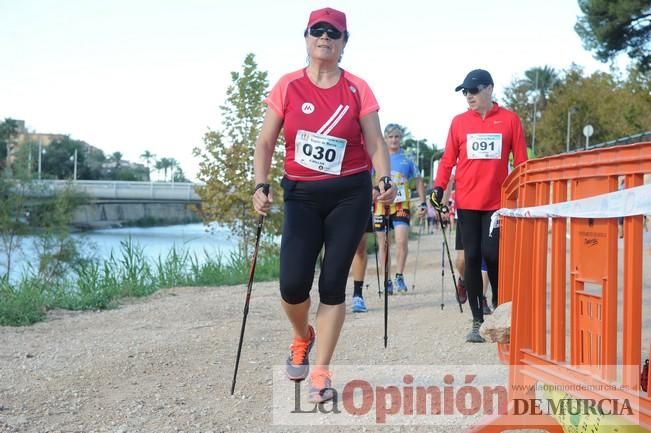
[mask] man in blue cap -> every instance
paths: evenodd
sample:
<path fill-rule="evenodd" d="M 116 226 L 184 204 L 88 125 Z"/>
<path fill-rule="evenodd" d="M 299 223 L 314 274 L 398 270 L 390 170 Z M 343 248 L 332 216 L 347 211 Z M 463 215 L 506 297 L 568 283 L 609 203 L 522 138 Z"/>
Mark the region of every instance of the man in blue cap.
<path fill-rule="evenodd" d="M 470 110 L 454 117 L 451 124 L 443 157 L 440 162 L 430 199 L 435 206 L 441 206 L 443 192 L 448 184 L 452 169 L 456 165 L 455 181 L 458 228 L 461 232 L 465 263 L 464 280 L 473 317 L 472 328 L 466 338 L 467 342 L 485 342 L 478 332 L 483 320 L 483 300 L 481 266 L 484 258 L 493 292 L 493 306 L 498 303 L 498 261 L 499 229 L 489 236 L 490 216 L 501 207 L 500 198 L 501 186 L 508 173 L 509 156 L 513 153 L 514 167 L 527 160 L 527 149 L 523 128 L 519 117 L 514 113 L 501 107 L 492 100 L 493 80 L 489 71 L 476 69 L 469 72 L 461 84 L 455 88 L 457 92 L 461 90 Z"/>

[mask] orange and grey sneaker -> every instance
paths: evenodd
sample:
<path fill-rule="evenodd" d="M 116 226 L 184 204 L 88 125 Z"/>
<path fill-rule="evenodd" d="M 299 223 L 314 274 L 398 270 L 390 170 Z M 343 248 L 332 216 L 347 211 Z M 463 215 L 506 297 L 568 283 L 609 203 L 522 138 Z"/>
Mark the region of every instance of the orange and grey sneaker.
<path fill-rule="evenodd" d="M 467 291 L 466 289 L 464 280 L 460 277 L 458 277 L 457 286 L 457 296 L 459 303 L 464 304 L 467 300 Z"/>
<path fill-rule="evenodd" d="M 308 326 L 308 338 L 304 340 L 299 338 L 293 338 L 290 348 L 290 354 L 286 363 L 286 368 L 288 379 L 296 381 L 302 381 L 307 377 L 309 370 L 309 354 L 315 340 L 315 332 L 312 326 Z"/>
<path fill-rule="evenodd" d="M 310 375 L 310 379 L 311 385 L 309 391 L 309 401 L 313 403 L 321 403 L 333 399 L 335 395 L 335 391 L 332 387 L 331 380 L 331 373 L 327 368 L 321 367 L 315 367 Z"/>

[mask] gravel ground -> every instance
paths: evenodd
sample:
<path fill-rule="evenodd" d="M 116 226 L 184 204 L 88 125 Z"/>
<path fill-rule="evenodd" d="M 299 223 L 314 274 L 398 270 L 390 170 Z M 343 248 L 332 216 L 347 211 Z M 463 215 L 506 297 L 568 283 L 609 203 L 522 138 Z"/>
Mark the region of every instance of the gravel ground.
<path fill-rule="evenodd" d="M 229 395 L 246 287 L 236 286 L 167 289 L 147 298 L 129 301 L 114 310 L 80 313 L 54 310 L 44 322 L 25 328 L 0 327 L 0 432 L 325 432 L 378 431 L 453 432 L 464 430 L 460 425 L 437 426 L 427 425 L 379 426 L 373 423 L 360 426 L 333 425 L 327 417 L 306 426 L 276 425 L 273 419 L 273 390 L 286 389 L 286 382 L 274 386 L 272 366 L 284 363 L 291 337 L 289 325 L 280 308 L 276 282 L 254 284 L 235 396 Z M 441 310 L 441 237 L 436 233 L 422 237 L 415 291 L 410 290 L 407 295 L 390 297 L 389 336 L 388 348 L 383 348 L 383 305 L 377 294 L 375 259 L 370 256 L 367 279 L 371 286 L 365 295 L 371 311 L 363 314 L 348 314 L 333 363 L 337 365 L 368 365 L 396 369 L 406 365 L 435 366 L 479 363 L 499 365 L 494 344 L 468 344 L 463 341 L 471 323 L 467 303 L 463 316 L 453 302 L 452 281 L 447 268 L 445 308 Z M 411 288 L 417 243 L 411 240 L 406 279 Z"/>

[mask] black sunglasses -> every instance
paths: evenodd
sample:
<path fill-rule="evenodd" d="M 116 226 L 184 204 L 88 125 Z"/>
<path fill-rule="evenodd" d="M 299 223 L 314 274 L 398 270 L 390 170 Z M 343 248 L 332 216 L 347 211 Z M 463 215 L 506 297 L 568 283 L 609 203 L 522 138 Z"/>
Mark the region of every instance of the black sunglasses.
<path fill-rule="evenodd" d="M 313 27 L 308 30 L 311 37 L 319 38 L 325 33 L 330 39 L 337 40 L 342 37 L 342 32 L 334 28 L 330 27 Z"/>
<path fill-rule="evenodd" d="M 475 88 L 465 89 L 465 87 L 462 91 L 463 95 L 466 96 L 467 96 L 468 93 L 472 95 L 476 95 L 487 87 L 488 86 L 479 85 L 479 86 Z"/>

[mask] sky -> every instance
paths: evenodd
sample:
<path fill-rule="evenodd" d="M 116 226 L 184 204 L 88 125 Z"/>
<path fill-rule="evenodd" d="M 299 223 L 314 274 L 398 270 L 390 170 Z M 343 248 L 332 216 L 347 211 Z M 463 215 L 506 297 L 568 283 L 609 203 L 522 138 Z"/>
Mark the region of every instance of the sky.
<path fill-rule="evenodd" d="M 198 162 L 191 149 L 202 146 L 205 132 L 221 129 L 219 106 L 224 103 L 232 71 L 240 71 L 246 54 L 254 52 L 259 69 L 268 72 L 270 87 L 284 74 L 306 66 L 304 31 L 310 11 L 329 6 L 346 12 L 350 37 L 340 66 L 367 81 L 380 102 L 380 123 L 401 123 L 413 136 L 443 148 L 451 118 L 466 109 L 465 99 L 453 90 L 471 69 L 482 68 L 491 72 L 498 101 L 505 87 L 531 67 L 548 65 L 560 70 L 576 63 L 589 72 L 610 69 L 585 50 L 573 27 L 581 12 L 575 0 L 466 0 L 461 3 L 445 0 L 357 0 L 353 1 L 267 0 L 0 0 L 0 118 L 23 119 L 31 132 L 67 134 L 101 149 L 108 155 L 119 150 L 129 162 L 143 162 L 140 156 L 146 149 L 160 157 L 175 158 L 192 181 L 197 178 Z"/>

